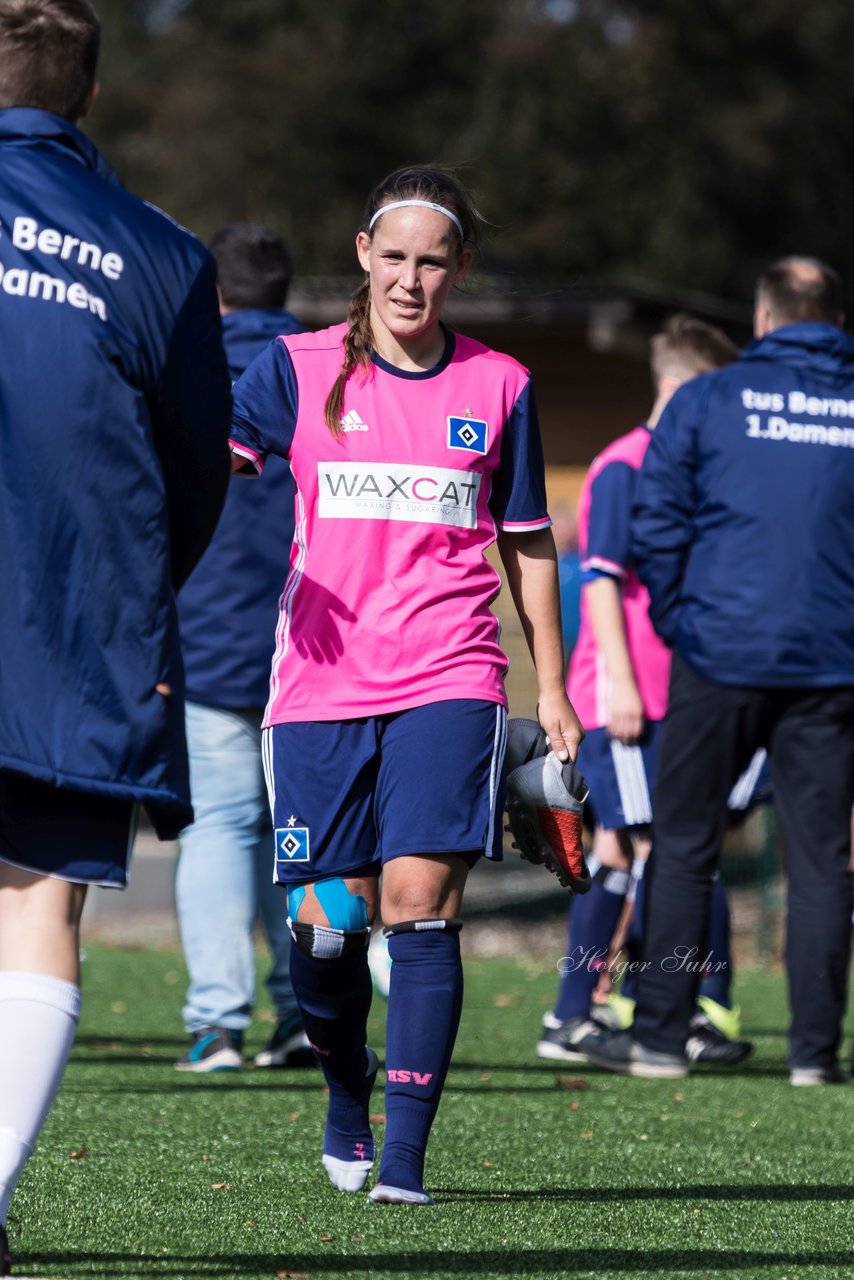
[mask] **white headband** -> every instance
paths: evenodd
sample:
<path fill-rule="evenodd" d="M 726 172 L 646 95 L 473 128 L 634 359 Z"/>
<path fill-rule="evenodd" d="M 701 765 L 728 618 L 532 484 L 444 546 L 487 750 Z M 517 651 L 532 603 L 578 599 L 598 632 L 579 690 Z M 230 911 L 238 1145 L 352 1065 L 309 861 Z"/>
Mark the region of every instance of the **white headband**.
<path fill-rule="evenodd" d="M 370 220 L 368 228 L 369 233 L 379 217 L 389 211 L 400 208 L 409 207 L 421 207 L 430 209 L 443 215 L 454 223 L 459 232 L 461 240 L 466 241 L 462 225 L 459 219 L 451 210 L 439 204 L 424 200 L 416 199 L 406 199 L 384 204 L 376 211 Z"/>

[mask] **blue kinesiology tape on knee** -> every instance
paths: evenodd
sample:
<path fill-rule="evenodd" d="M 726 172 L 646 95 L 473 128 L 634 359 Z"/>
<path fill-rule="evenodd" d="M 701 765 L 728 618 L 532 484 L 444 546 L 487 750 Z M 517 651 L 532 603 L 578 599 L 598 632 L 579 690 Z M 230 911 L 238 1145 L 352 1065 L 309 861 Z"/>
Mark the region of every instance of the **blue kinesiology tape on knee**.
<path fill-rule="evenodd" d="M 286 894 L 288 915 L 291 921 L 296 921 L 298 914 L 306 893 L 304 886 L 299 885 L 292 888 L 287 889 Z"/>
<path fill-rule="evenodd" d="M 330 926 L 335 929 L 352 930 L 366 929 L 368 925 L 367 903 L 361 894 L 351 894 L 342 878 L 336 878 L 318 882 L 314 886 L 315 894 L 326 916 Z"/>

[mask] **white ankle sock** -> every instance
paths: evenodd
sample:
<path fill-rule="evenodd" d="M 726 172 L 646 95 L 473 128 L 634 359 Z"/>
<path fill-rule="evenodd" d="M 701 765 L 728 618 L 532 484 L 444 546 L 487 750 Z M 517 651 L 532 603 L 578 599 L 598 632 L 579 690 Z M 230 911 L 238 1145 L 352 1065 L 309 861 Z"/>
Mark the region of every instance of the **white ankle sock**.
<path fill-rule="evenodd" d="M 5 1224 L 9 1203 L 19 1176 L 34 1146 L 58 1089 L 72 1045 L 80 1012 L 80 988 L 70 983 L 47 975 L 4 971 L 0 973 L 0 1224 Z"/>

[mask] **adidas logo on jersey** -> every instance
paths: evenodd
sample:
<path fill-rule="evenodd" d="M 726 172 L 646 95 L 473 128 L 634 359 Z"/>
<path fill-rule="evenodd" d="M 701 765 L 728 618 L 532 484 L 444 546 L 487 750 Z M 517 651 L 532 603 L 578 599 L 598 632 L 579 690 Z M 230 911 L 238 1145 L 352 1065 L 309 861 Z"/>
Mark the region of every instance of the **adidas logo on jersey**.
<path fill-rule="evenodd" d="M 362 421 L 358 413 L 354 410 L 350 410 L 340 421 L 341 430 L 344 432 L 365 432 L 369 430 L 368 425 Z"/>

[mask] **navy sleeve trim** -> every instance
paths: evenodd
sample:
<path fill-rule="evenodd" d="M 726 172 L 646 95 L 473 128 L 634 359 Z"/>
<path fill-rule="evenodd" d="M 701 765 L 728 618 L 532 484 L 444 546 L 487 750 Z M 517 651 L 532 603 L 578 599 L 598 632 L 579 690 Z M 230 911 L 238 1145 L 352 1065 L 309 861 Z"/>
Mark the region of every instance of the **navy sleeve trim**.
<path fill-rule="evenodd" d="M 497 527 L 506 533 L 532 532 L 550 527 L 545 488 L 545 467 L 536 401 L 530 376 L 514 404 L 503 428 L 499 466 L 493 474 L 489 508 Z"/>
<path fill-rule="evenodd" d="M 624 576 L 630 563 L 631 527 L 631 513 L 637 476 L 637 470 L 622 460 L 607 463 L 593 480 L 590 490 L 590 501 L 586 552 L 582 564 L 583 569 L 598 568 L 616 576 Z"/>
<path fill-rule="evenodd" d="M 232 418 L 231 439 L 233 449 L 252 461 L 258 471 L 262 470 L 265 457 L 270 453 L 289 458 L 298 412 L 298 382 L 290 353 L 281 339 L 276 338 L 260 353 L 233 387 L 234 407 Z"/>

